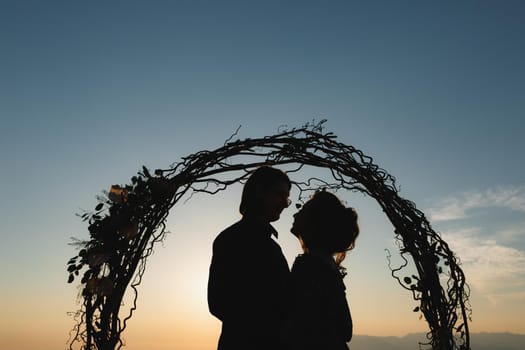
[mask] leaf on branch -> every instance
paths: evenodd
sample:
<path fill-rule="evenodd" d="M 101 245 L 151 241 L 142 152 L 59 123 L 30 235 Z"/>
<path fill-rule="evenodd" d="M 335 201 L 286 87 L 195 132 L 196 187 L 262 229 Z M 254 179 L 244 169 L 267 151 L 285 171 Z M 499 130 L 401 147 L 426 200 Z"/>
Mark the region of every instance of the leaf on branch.
<path fill-rule="evenodd" d="M 150 178 L 151 176 L 151 174 L 150 174 L 148 169 L 144 166 L 142 167 L 143 173 L 146 176 L 144 177 Z"/>
<path fill-rule="evenodd" d="M 86 283 L 89 279 L 93 273 L 89 270 L 85 272 L 81 280 L 81 283 Z"/>

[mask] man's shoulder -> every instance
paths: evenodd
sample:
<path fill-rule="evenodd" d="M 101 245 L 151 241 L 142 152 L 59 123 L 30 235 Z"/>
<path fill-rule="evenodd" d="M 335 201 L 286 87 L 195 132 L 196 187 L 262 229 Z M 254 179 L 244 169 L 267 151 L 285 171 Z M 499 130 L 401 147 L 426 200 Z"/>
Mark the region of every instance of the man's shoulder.
<path fill-rule="evenodd" d="M 243 237 L 242 233 L 243 227 L 242 219 L 240 220 L 225 229 L 218 234 L 214 241 L 214 247 L 222 246 L 226 245 L 230 245 L 234 243 Z"/>

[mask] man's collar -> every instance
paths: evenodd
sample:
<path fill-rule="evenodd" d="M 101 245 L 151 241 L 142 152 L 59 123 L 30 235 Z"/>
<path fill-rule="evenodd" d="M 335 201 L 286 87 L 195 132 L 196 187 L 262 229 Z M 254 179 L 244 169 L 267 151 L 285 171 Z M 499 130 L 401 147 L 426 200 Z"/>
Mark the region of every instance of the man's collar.
<path fill-rule="evenodd" d="M 278 233 L 277 231 L 270 223 L 260 219 L 256 217 L 246 216 L 242 217 L 242 221 L 251 226 L 254 226 L 256 230 L 269 236 L 273 235 L 276 238 L 278 238 Z"/>

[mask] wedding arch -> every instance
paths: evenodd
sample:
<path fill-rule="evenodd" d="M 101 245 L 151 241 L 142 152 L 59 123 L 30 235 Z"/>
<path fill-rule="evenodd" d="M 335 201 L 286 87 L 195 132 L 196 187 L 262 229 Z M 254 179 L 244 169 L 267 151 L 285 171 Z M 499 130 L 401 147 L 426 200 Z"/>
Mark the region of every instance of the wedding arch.
<path fill-rule="evenodd" d="M 358 191 L 375 199 L 394 227 L 394 234 L 403 263 L 396 268 L 390 267 L 392 275 L 420 305 L 413 311 L 421 313 L 428 323 L 427 343 L 419 345 L 435 350 L 470 350 L 469 325 L 470 318 L 469 289 L 457 258 L 448 245 L 432 228 L 425 216 L 411 201 L 401 198 L 394 178 L 374 163 L 373 159 L 354 147 L 338 142 L 334 133 L 324 131 L 324 121 L 308 123 L 298 128 L 280 130 L 275 135 L 259 138 L 236 140 L 237 131 L 220 147 L 212 151 L 204 150 L 188 156 L 166 169 L 157 169 L 152 173 L 145 167 L 126 185 L 114 185 L 100 200 L 94 211 L 81 214 L 82 219 L 87 222 L 90 235 L 89 240 L 73 242 L 79 247 L 78 254 L 67 262 L 70 284 L 77 276 L 81 278 L 80 309 L 74 315 L 76 324 L 71 334 L 70 348 L 109 350 L 120 349 L 124 344 L 121 337 L 137 306 L 138 288 L 154 246 L 165 238 L 167 217 L 171 208 L 184 197 L 189 199 L 195 193 L 215 194 L 233 184 L 244 182 L 252 170 L 262 165 L 286 165 L 292 167 L 289 173 L 298 172 L 306 165 L 329 170 L 330 180 L 315 178 L 293 184 L 299 191 L 299 201 L 304 200 L 309 192 L 321 189 Z M 120 310 L 126 290 L 132 293 L 132 306 L 127 310 Z M 402 273 L 411 257 L 416 271 L 407 276 Z"/>

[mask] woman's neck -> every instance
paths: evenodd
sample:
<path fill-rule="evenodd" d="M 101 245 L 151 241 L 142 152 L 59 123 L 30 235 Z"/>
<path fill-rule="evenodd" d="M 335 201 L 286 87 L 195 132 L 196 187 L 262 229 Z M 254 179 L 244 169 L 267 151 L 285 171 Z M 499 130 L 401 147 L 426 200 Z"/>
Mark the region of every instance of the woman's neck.
<path fill-rule="evenodd" d="M 325 251 L 316 249 L 311 249 L 307 248 L 305 251 L 305 253 L 306 253 L 316 256 L 326 259 L 332 259 L 333 261 L 333 255 Z"/>

